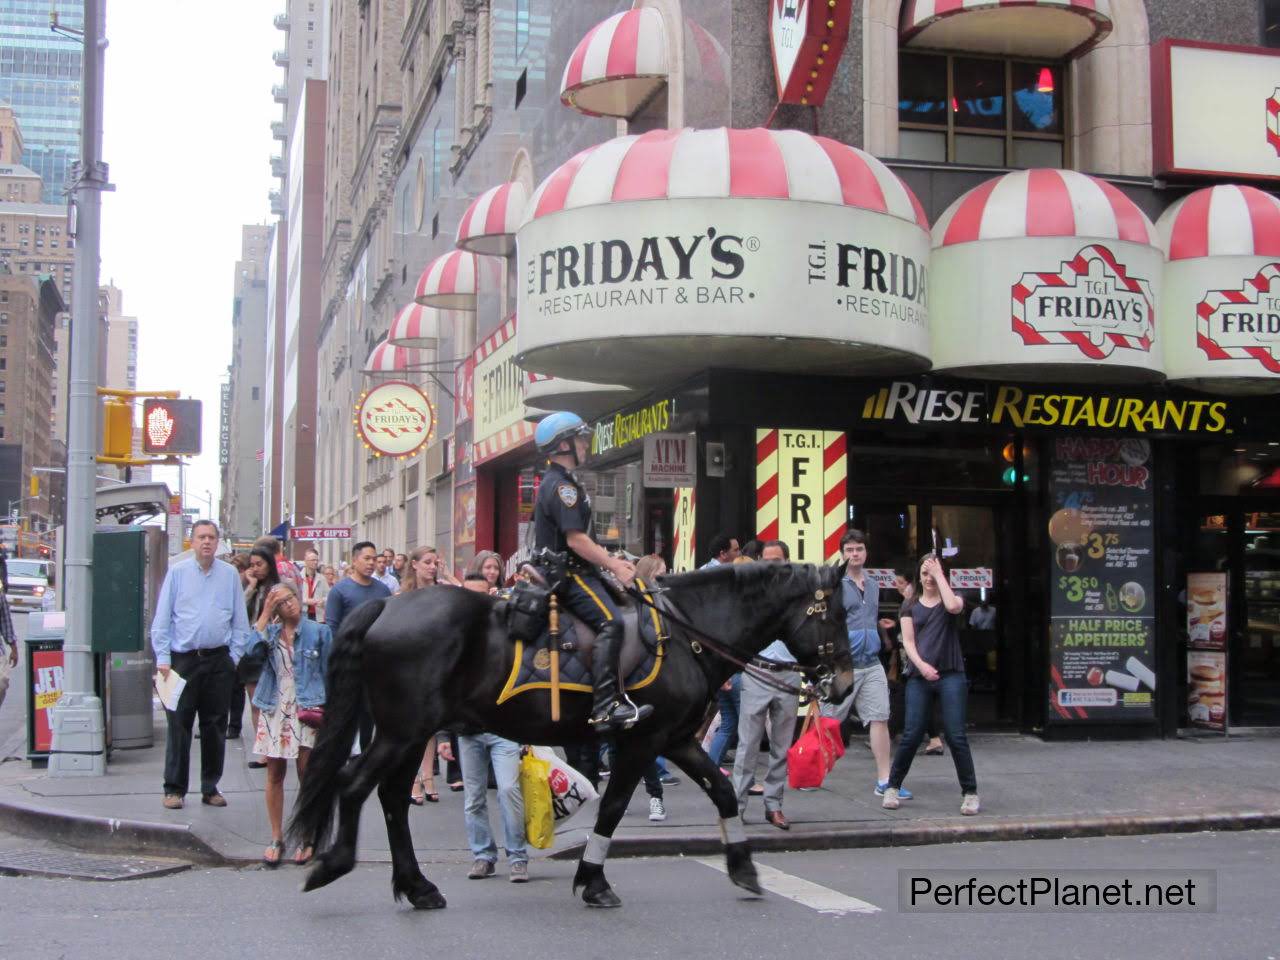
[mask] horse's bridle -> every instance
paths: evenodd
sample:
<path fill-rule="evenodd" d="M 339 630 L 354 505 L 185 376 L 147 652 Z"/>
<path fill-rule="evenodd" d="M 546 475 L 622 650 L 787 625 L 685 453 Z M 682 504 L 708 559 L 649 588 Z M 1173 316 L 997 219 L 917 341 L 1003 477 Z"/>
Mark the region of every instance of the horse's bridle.
<path fill-rule="evenodd" d="M 817 643 L 819 665 L 812 667 L 792 662 L 777 661 L 758 654 L 743 659 L 732 645 L 708 634 L 672 612 L 672 602 L 668 601 L 664 608 L 655 603 L 643 592 L 632 586 L 626 590 L 636 601 L 654 610 L 664 619 L 699 638 L 689 641 L 695 655 L 704 647 L 720 658 L 735 665 L 761 683 L 779 691 L 799 696 L 830 700 L 836 671 L 836 645 L 834 641 Z M 794 629 L 788 630 L 788 637 L 793 637 L 816 617 L 823 622 L 831 615 L 829 601 L 835 590 L 820 588 L 815 590 L 813 600 Z M 793 670 L 806 676 L 806 683 L 798 685 L 782 680 L 773 672 L 778 668 Z M 653 588 L 649 592 L 653 594 L 664 592 L 663 588 Z"/>

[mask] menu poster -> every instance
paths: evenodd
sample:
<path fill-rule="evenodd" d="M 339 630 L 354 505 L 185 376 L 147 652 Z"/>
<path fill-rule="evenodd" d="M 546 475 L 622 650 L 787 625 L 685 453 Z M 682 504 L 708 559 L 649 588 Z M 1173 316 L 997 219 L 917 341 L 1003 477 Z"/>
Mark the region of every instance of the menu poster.
<path fill-rule="evenodd" d="M 1150 721 L 1155 718 L 1154 625 L 1155 612 L 1154 489 L 1150 444 L 1147 440 L 1067 436 L 1054 440 L 1049 477 L 1051 512 L 1048 528 L 1052 552 L 1050 563 L 1050 721 L 1064 723 L 1086 720 Z"/>
<path fill-rule="evenodd" d="M 1188 711 L 1190 722 L 1195 726 L 1227 732 L 1226 651 L 1192 650 L 1187 652 L 1188 672 Z"/>
<path fill-rule="evenodd" d="M 1227 624 L 1227 574 L 1223 572 L 1196 572 L 1187 574 L 1186 594 L 1188 641 L 1188 719 L 1193 726 L 1227 732 L 1227 717 L 1226 654 L 1228 633 Z"/>
<path fill-rule="evenodd" d="M 1187 574 L 1186 595 L 1188 642 L 1191 647 L 1198 649 L 1225 650 L 1227 641 L 1227 574 L 1223 572 L 1201 572 Z"/>

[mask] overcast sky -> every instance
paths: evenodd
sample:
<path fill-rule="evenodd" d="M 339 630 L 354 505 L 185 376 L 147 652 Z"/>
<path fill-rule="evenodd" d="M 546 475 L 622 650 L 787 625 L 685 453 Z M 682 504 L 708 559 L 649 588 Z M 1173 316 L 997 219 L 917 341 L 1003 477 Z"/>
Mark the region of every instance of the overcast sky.
<path fill-rule="evenodd" d="M 112 281 L 123 290 L 125 314 L 139 317 L 138 389 L 177 389 L 204 402 L 203 451 L 187 468 L 187 505 L 205 512 L 204 492 L 211 492 L 215 517 L 220 490 L 218 458 L 220 384 L 225 381 L 230 357 L 234 265 L 240 252 L 240 225 L 268 221 L 268 191 L 274 188 L 268 161 L 279 145 L 271 138 L 270 122 L 282 116 L 282 108 L 271 100 L 271 85 L 283 82 L 283 71 L 272 63 L 272 50 L 285 47 L 285 36 L 271 21 L 285 6 L 272 0 L 221 0 L 217 3 L 158 3 L 153 0 L 108 0 L 104 135 L 104 155 L 116 191 L 104 197 L 101 283 Z M 159 468 L 156 476 L 177 490 L 177 468 Z"/>

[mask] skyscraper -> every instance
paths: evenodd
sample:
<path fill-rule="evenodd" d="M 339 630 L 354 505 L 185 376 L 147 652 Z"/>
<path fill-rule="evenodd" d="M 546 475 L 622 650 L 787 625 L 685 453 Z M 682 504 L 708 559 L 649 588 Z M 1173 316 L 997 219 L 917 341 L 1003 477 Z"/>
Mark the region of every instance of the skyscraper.
<path fill-rule="evenodd" d="M 64 204 L 64 191 L 70 166 L 78 158 L 80 139 L 80 98 L 82 63 L 81 41 L 50 30 L 51 6 L 64 24 L 79 28 L 83 22 L 83 1 L 75 0 L 6 0 L 4 15 L 0 19 L 0 104 L 10 104 L 21 125 L 24 147 L 22 163 L 42 176 L 44 184 L 43 203 Z"/>

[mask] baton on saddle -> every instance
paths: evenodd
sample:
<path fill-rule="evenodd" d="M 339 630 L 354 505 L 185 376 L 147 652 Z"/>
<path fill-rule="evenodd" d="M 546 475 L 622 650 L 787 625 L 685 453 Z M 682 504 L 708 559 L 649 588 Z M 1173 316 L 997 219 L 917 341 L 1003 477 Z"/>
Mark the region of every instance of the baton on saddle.
<path fill-rule="evenodd" d="M 558 599 L 553 593 L 549 600 L 549 635 L 551 702 L 551 722 L 560 722 L 560 676 L 559 669 L 560 647 L 560 631 Z"/>

